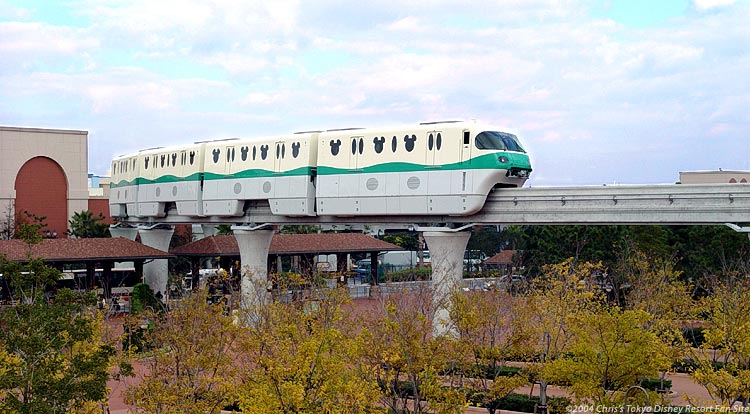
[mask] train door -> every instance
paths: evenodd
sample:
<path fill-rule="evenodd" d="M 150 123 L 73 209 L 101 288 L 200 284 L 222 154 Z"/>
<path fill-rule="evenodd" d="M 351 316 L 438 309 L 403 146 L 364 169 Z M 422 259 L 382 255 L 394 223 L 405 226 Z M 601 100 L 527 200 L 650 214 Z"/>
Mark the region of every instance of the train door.
<path fill-rule="evenodd" d="M 442 131 L 429 131 L 426 135 L 427 149 L 426 154 L 425 165 L 430 166 L 434 166 L 443 164 L 442 163 L 440 155 L 443 144 L 443 135 Z"/>
<path fill-rule="evenodd" d="M 286 151 L 287 149 L 284 141 L 277 141 L 274 145 L 274 173 L 280 173 L 284 171 L 285 165 L 284 159 L 286 158 Z"/>
<path fill-rule="evenodd" d="M 225 159 L 224 172 L 226 175 L 230 175 L 235 172 L 233 166 L 233 162 L 235 158 L 235 150 L 234 146 L 225 146 L 225 154 L 224 161 Z"/>
<path fill-rule="evenodd" d="M 362 156 L 364 149 L 364 136 L 355 136 L 350 138 L 349 165 L 349 170 L 354 170 L 361 169 L 362 166 L 360 160 Z"/>

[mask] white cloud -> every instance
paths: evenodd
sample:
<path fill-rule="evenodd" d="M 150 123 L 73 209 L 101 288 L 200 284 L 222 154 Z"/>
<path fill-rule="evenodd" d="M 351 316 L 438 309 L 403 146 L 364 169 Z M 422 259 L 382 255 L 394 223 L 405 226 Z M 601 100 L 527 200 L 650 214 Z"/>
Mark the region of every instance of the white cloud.
<path fill-rule="evenodd" d="M 694 0 L 694 6 L 700 11 L 706 11 L 717 8 L 728 6 L 734 4 L 737 0 Z"/>

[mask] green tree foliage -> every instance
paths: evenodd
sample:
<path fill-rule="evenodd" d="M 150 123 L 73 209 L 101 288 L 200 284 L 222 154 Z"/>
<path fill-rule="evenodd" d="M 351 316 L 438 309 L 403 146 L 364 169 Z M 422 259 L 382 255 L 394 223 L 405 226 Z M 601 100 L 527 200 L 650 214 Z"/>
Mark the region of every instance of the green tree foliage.
<path fill-rule="evenodd" d="M 0 270 L 16 304 L 0 308 L 0 406 L 0 411 L 4 413 L 52 414 L 76 412 L 105 399 L 107 395 L 106 383 L 110 376 L 109 369 L 115 355 L 115 348 L 101 341 L 100 322 L 94 309 L 96 301 L 95 296 L 75 293 L 68 289 L 63 289 L 51 294 L 49 288 L 60 278 L 60 272 L 46 265 L 38 258 L 24 265 L 1 259 Z M 27 243 L 34 244 L 40 224 L 21 224 L 20 234 L 33 236 Z"/>
<path fill-rule="evenodd" d="M 619 226 L 523 226 L 523 247 L 525 262 L 531 274 L 535 275 L 540 273 L 544 265 L 562 262 L 572 257 L 575 261 L 602 262 L 606 268 L 617 262 L 615 245 L 624 238 L 626 231 L 625 227 Z"/>
<path fill-rule="evenodd" d="M 418 237 L 415 233 L 411 232 L 400 232 L 398 233 L 388 233 L 383 235 L 382 238 L 383 241 L 394 244 L 406 250 L 415 251 L 419 249 L 419 241 Z"/>
<path fill-rule="evenodd" d="M 69 221 L 69 228 L 68 235 L 73 237 L 82 238 L 102 238 L 109 237 L 109 225 L 102 221 L 106 219 L 100 212 L 98 216 L 94 216 L 93 212 L 87 210 L 79 212 L 75 212 L 73 216 Z"/>

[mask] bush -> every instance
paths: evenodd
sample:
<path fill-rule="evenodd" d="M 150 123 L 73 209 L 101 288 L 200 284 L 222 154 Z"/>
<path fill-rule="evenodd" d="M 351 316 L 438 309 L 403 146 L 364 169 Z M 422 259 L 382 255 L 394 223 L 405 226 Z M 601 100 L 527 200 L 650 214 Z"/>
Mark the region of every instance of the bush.
<path fill-rule="evenodd" d="M 499 410 L 526 412 L 534 412 L 534 406 L 539 404 L 539 397 L 535 396 L 530 397 L 523 394 L 511 393 L 504 397 L 497 400 L 493 401 L 492 405 Z M 564 397 L 548 397 L 547 401 L 550 414 L 566 413 L 566 407 L 571 404 L 571 399 Z M 469 400 L 476 406 L 482 406 L 481 402 L 483 395 L 481 391 L 472 390 L 467 393 Z"/>
<path fill-rule="evenodd" d="M 658 391 L 662 389 L 667 390 L 672 388 L 672 380 L 663 380 L 663 388 L 662 385 L 662 381 L 658 378 L 646 378 L 641 381 L 639 385 L 643 388 L 649 391 Z"/>

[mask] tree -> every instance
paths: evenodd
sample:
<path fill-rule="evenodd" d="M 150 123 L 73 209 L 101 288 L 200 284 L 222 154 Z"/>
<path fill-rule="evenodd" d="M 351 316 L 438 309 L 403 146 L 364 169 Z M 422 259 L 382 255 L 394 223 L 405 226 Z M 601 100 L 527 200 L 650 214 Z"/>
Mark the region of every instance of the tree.
<path fill-rule="evenodd" d="M 109 237 L 109 225 L 103 222 L 106 218 L 100 213 L 96 218 L 90 210 L 85 210 L 80 212 L 75 212 L 73 216 L 69 221 L 70 230 L 68 231 L 68 235 L 72 237 L 83 238 L 100 238 Z"/>
<path fill-rule="evenodd" d="M 17 304 L 0 308 L 0 411 L 11 414 L 20 413 L 68 413 L 83 409 L 105 399 L 107 392 L 106 384 L 110 376 L 110 370 L 115 354 L 115 348 L 110 344 L 102 342 L 100 332 L 101 322 L 94 307 L 96 300 L 92 294 L 79 294 L 64 288 L 51 295 L 49 290 L 60 277 L 60 272 L 48 266 L 41 259 L 34 259 L 24 264 L 14 263 L 0 258 L 0 270 L 12 296 Z M 20 234 L 38 236 L 39 224 L 21 224 Z M 34 242 L 33 238 L 26 240 L 30 247 Z"/>
<path fill-rule="evenodd" d="M 145 339 L 151 351 L 144 360 L 150 372 L 139 383 L 129 386 L 125 392 L 125 401 L 143 412 L 163 414 L 172 413 L 193 413 L 198 414 L 217 413 L 234 402 L 234 381 L 239 372 L 234 359 L 234 346 L 239 334 L 239 329 L 232 317 L 224 315 L 222 306 L 208 304 L 206 291 L 197 291 L 175 304 L 170 312 L 160 313 L 145 311 L 138 315 L 138 320 L 151 322 L 154 326 L 147 332 Z"/>
<path fill-rule="evenodd" d="M 577 261 L 602 262 L 606 268 L 616 263 L 615 246 L 627 232 L 626 226 L 523 226 L 522 229 L 524 234 L 522 247 L 530 272 L 534 275 L 541 272 L 544 265 L 562 262 L 571 257 Z"/>
<path fill-rule="evenodd" d="M 261 300 L 249 301 L 253 304 L 242 311 L 248 313 L 238 318 L 246 324 L 239 351 L 242 373 L 237 391 L 239 405 L 243 413 L 334 413 L 381 412 L 376 404 L 378 393 L 377 384 L 361 371 L 364 367 L 358 360 L 357 334 L 344 322 L 342 308 L 348 299 L 345 291 L 330 291 L 323 295 L 315 295 L 313 300 L 284 303 Z"/>
<path fill-rule="evenodd" d="M 368 368 L 362 372 L 369 373 L 381 388 L 380 403 L 394 412 L 411 413 L 459 413 L 467 404 L 465 395 L 461 390 L 448 386 L 453 384 L 450 369 L 458 349 L 455 339 L 448 335 L 433 337 L 433 321 L 436 308 L 431 289 L 422 289 L 415 292 L 392 293 L 382 299 L 362 323 L 361 346 L 363 362 Z"/>
<path fill-rule="evenodd" d="M 698 362 L 698 368 L 690 375 L 707 389 L 712 398 L 727 406 L 738 399 L 743 399 L 745 406 L 750 395 L 750 287 L 745 276 L 744 280 L 739 280 L 734 283 L 717 283 L 713 288 L 711 294 L 702 299 L 701 309 L 705 317 L 706 326 L 704 332 L 705 341 L 701 346 L 701 352 L 696 352 L 695 358 Z"/>
<path fill-rule="evenodd" d="M 16 226 L 14 202 L 13 200 L 10 200 L 7 205 L 4 209 L 0 214 L 0 240 L 10 240 L 14 238 Z"/>
<path fill-rule="evenodd" d="M 655 333 L 646 329 L 651 317 L 647 312 L 639 310 L 622 310 L 617 306 L 602 305 L 596 308 L 590 308 L 571 316 L 572 340 L 566 355 L 553 361 L 545 367 L 545 376 L 565 386 L 580 402 L 592 401 L 598 405 L 612 406 L 617 403 L 621 403 L 624 392 L 631 386 L 637 385 L 646 377 L 655 375 L 665 365 L 670 364 L 663 349 L 666 346 Z"/>
<path fill-rule="evenodd" d="M 520 374 L 510 375 L 501 375 L 509 358 L 526 354 L 532 339 L 531 332 L 528 328 L 528 316 L 523 299 L 512 296 L 504 290 L 493 290 L 486 292 L 456 292 L 451 301 L 450 315 L 458 340 L 460 350 L 456 355 L 456 361 L 462 374 L 467 375 L 465 383 L 472 391 L 472 401 L 480 403 L 492 414 L 499 408 L 500 399 L 529 380 Z"/>
<path fill-rule="evenodd" d="M 601 263 L 575 262 L 572 257 L 561 263 L 543 266 L 541 275 L 535 280 L 530 292 L 526 297 L 528 307 L 535 310 L 531 317 L 531 328 L 535 339 L 529 350 L 537 355 L 530 365 L 530 369 L 540 382 L 540 404 L 544 406 L 547 402 L 547 387 L 550 381 L 555 379 L 547 367 L 568 354 L 575 335 L 573 319 L 577 314 L 597 307 L 604 299 L 601 291 L 594 281 L 595 276 L 604 271 Z"/>

